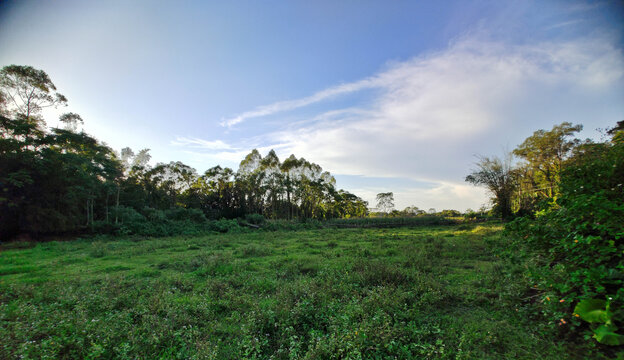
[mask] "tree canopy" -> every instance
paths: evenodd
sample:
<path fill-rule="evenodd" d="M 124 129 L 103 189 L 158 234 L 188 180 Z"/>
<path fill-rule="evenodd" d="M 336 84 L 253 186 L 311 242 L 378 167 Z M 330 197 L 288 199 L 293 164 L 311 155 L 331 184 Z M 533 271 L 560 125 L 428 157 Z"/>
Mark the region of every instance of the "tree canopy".
<path fill-rule="evenodd" d="M 238 171 L 216 165 L 202 174 L 178 160 L 149 166 L 150 157 L 149 148 L 136 152 L 126 146 L 118 153 L 88 134 L 76 131 L 83 120 L 79 114 L 68 112 L 59 118 L 65 128 L 47 128 L 41 117 L 41 110 L 49 106 L 66 105 L 67 99 L 56 91 L 55 85 L 44 71 L 27 66 L 9 65 L 0 70 L 0 236 L 7 237 L 22 233 L 40 234 L 82 231 L 119 223 L 129 214 L 146 217 L 154 216 L 155 212 L 176 209 L 198 210 L 202 217 L 213 219 L 242 217 L 248 214 L 260 214 L 268 218 L 279 219 L 309 218 L 320 219 L 366 215 L 368 204 L 357 196 L 335 187 L 335 179 L 319 165 L 291 155 L 282 162 L 273 150 L 263 157 L 255 148 L 241 162 Z"/>

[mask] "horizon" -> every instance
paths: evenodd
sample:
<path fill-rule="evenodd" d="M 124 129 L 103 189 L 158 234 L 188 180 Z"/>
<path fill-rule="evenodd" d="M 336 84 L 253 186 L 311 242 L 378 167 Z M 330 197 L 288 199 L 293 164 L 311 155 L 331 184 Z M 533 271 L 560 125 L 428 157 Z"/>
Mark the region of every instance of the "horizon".
<path fill-rule="evenodd" d="M 503 2 L 393 3 L 369 2 L 365 4 L 320 2 L 274 3 L 271 7 L 253 3 L 206 4 L 199 2 L 180 4 L 136 2 L 63 2 L 7 1 L 0 4 L 0 65 L 29 65 L 47 72 L 61 93 L 69 98 L 69 107 L 48 113 L 47 123 L 54 126 L 53 117 L 63 110 L 78 112 L 85 120 L 84 130 L 118 151 L 127 146 L 136 151 L 150 147 L 153 162 L 182 161 L 201 172 L 218 164 L 236 169 L 244 156 L 256 147 L 263 155 L 274 148 L 281 160 L 292 154 L 318 164 L 336 177 L 337 186 L 364 198 L 373 208 L 375 193 L 394 192 L 397 210 L 413 205 L 423 209 L 476 209 L 489 202 L 485 190 L 463 182 L 478 155 L 502 155 L 539 129 L 547 130 L 565 121 L 585 126 L 578 138 L 600 138 L 599 128 L 613 127 L 624 112 L 623 5 L 606 2 Z"/>

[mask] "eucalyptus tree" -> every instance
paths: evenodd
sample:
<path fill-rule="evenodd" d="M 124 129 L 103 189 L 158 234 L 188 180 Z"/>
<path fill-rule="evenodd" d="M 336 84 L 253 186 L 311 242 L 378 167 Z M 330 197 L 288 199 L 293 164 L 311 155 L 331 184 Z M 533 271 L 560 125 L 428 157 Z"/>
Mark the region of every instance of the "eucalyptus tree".
<path fill-rule="evenodd" d="M 274 150 L 270 150 L 268 154 L 263 158 L 261 159 L 259 169 L 264 174 L 261 185 L 263 194 L 265 194 L 267 202 L 265 209 L 265 213 L 271 217 L 278 217 L 280 196 L 283 194 L 283 187 L 282 174 L 280 168 L 281 164 L 279 159 Z"/>
<path fill-rule="evenodd" d="M 402 212 L 405 215 L 410 216 L 414 216 L 421 215 L 426 213 L 425 211 L 420 209 L 416 206 L 414 206 L 412 205 L 405 208 Z"/>
<path fill-rule="evenodd" d="M 74 209 L 70 217 L 77 217 L 78 210 L 81 206 L 81 202 L 85 204 L 86 225 L 93 225 L 98 207 L 104 218 L 108 218 L 108 198 L 110 189 L 121 173 L 122 169 L 113 151 L 107 146 L 100 143 L 94 138 L 84 133 L 76 133 L 70 130 L 54 129 L 46 138 L 47 146 L 42 150 L 43 156 L 51 161 L 58 161 L 57 165 L 48 166 L 49 177 L 54 177 L 54 173 L 63 177 L 59 185 L 50 190 L 58 197 L 56 208 L 63 209 L 66 214 Z"/>
<path fill-rule="evenodd" d="M 296 158 L 294 154 L 291 154 L 288 158 L 284 160 L 280 167 L 283 177 L 282 177 L 287 200 L 288 208 L 288 218 L 292 219 L 294 215 L 293 199 L 292 198 L 294 191 L 295 187 L 295 183 L 299 178 L 302 162 Z"/>
<path fill-rule="evenodd" d="M 377 209 L 381 212 L 388 214 L 394 209 L 394 201 L 393 192 L 388 192 L 384 193 L 379 193 L 376 195 L 377 205 Z"/>
<path fill-rule="evenodd" d="M 112 150 L 87 134 L 75 132 L 77 123 L 83 121 L 79 115 L 72 113 L 63 114 L 60 119 L 68 129 L 53 128 L 46 131 L 40 110 L 51 106 L 66 105 L 67 99 L 56 91 L 55 85 L 44 71 L 27 66 L 10 65 L 0 69 L 0 128 L 0 194 L 0 234 L 9 234 L 22 231 L 34 233 L 73 231 L 108 217 L 108 194 L 115 178 L 119 176 L 121 166 Z"/>
<path fill-rule="evenodd" d="M 175 162 L 173 161 L 167 164 L 163 163 L 159 163 L 153 168 L 146 172 L 150 194 L 149 200 L 151 207 L 162 209 L 167 209 L 183 205 L 182 201 L 185 192 L 189 190 L 195 182 L 197 178 L 197 173 L 195 169 L 179 161 Z"/>
<path fill-rule="evenodd" d="M 240 188 L 241 204 L 244 204 L 245 211 L 249 213 L 262 213 L 262 199 L 263 195 L 261 185 L 264 175 L 261 170 L 261 165 L 262 157 L 257 149 L 253 149 L 241 162 L 237 174 L 236 182 L 238 187 Z"/>
<path fill-rule="evenodd" d="M 48 75 L 42 70 L 35 69 L 31 66 L 9 65 L 4 67 L 0 71 L 0 95 L 5 105 L 5 111 L 12 115 L 21 115 L 28 119 L 35 118 L 41 120 L 39 116 L 43 108 L 67 104 L 67 100 L 65 96 L 57 92 L 56 87 Z"/>
<path fill-rule="evenodd" d="M 236 194 L 234 184 L 234 173 L 232 169 L 228 168 L 223 168 L 218 165 L 209 169 L 197 180 L 196 185 L 203 199 L 201 205 L 202 210 L 207 214 L 209 218 L 232 217 L 240 214 L 239 209 L 240 205 L 236 202 Z"/>
<path fill-rule="evenodd" d="M 84 122 L 81 116 L 80 115 L 75 113 L 69 112 L 70 113 L 65 113 L 60 116 L 59 119 L 64 125 L 66 130 L 72 131 L 75 132 L 78 127 L 78 123 L 83 124 Z"/>

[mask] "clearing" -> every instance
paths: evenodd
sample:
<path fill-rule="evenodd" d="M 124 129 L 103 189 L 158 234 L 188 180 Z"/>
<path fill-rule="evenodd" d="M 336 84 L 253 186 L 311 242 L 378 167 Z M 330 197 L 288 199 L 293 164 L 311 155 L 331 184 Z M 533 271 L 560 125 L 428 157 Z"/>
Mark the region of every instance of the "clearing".
<path fill-rule="evenodd" d="M 570 358 L 572 354 L 563 345 L 540 337 L 536 325 L 510 300 L 525 288 L 521 278 L 507 275 L 501 270 L 507 265 L 490 250 L 500 239 L 500 224 L 377 229 L 332 229 L 270 232 L 262 231 L 193 237 L 147 238 L 96 238 L 34 244 L 19 243 L 5 244 L 0 256 L 0 358 L 91 358 L 148 359 L 193 358 L 236 359 L 246 358 L 303 359 L 411 359 L 547 359 Z"/>

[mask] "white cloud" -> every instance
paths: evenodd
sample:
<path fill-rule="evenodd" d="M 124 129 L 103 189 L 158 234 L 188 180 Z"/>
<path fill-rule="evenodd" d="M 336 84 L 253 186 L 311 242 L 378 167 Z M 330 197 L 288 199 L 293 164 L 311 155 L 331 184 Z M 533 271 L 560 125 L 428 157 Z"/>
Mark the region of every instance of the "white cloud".
<path fill-rule="evenodd" d="M 345 94 L 372 88 L 379 89 L 368 107 L 327 109 L 315 116 L 309 116 L 281 131 L 258 135 L 264 143 L 281 144 L 280 157 L 293 153 L 318 163 L 334 174 L 408 178 L 438 184 L 432 189 L 403 189 L 394 193 L 398 204 L 442 208 L 477 208 L 487 202 L 484 192 L 462 182 L 475 160 L 474 154 L 500 154 L 503 146 L 514 146 L 535 130 L 565 121 L 588 124 L 587 114 L 593 114 L 604 105 L 601 94 L 622 94 L 622 80 L 624 72 L 624 58 L 621 50 L 607 37 L 595 37 L 557 43 L 547 42 L 530 45 L 511 45 L 485 40 L 477 36 L 467 36 L 451 44 L 447 49 L 388 66 L 386 70 L 362 80 L 322 90 L 308 97 L 266 105 L 241 114 L 223 123 L 228 126 L 239 124 L 246 120 L 274 115 L 303 107 Z M 611 103 L 608 114 L 620 114 L 624 109 L 621 103 Z M 358 189 L 372 194 L 380 191 L 372 189 Z M 239 153 L 220 153 L 228 158 Z"/>
<path fill-rule="evenodd" d="M 452 180 L 446 168 L 462 165 L 463 170 L 471 163 L 472 155 L 485 148 L 477 142 L 489 139 L 497 132 L 512 128 L 519 114 L 513 113 L 520 105 L 534 106 L 523 110 L 523 115 L 539 118 L 544 92 L 557 92 L 560 87 L 574 87 L 587 93 L 606 88 L 621 81 L 624 70 L 624 61 L 621 52 L 604 39 L 587 39 L 562 44 L 546 43 L 529 46 L 511 46 L 466 38 L 457 42 L 444 51 L 397 64 L 374 77 L 374 83 L 384 88 L 382 94 L 372 102 L 370 109 L 355 120 L 353 116 L 346 122 L 327 122 L 302 128 L 272 134 L 272 141 L 291 144 L 288 151 L 309 156 L 337 173 L 372 176 L 399 176 L 422 179 Z M 583 98 L 565 99 L 572 106 Z M 572 119 L 552 119 L 553 123 Z M 562 106 L 553 99 L 552 107 Z M 496 148 L 506 144 L 498 142 Z"/>
<path fill-rule="evenodd" d="M 178 146 L 193 148 L 198 148 L 210 150 L 233 150 L 232 146 L 220 140 L 210 141 L 193 137 L 186 137 L 178 136 L 175 140 L 171 141 L 171 145 Z"/>
<path fill-rule="evenodd" d="M 240 123 L 248 119 L 261 117 L 295 109 L 313 104 L 336 96 L 359 91 L 370 88 L 379 87 L 379 79 L 372 78 L 368 78 L 356 82 L 343 84 L 320 91 L 310 96 L 299 99 L 279 102 L 259 107 L 253 110 L 242 113 L 232 118 L 225 119 L 221 125 L 230 127 Z"/>
<path fill-rule="evenodd" d="M 479 209 L 482 205 L 489 207 L 489 197 L 484 189 L 478 188 L 471 185 L 459 183 L 442 182 L 431 188 L 426 188 L 410 187 L 395 189 L 384 189 L 369 187 L 348 189 L 365 200 L 369 202 L 369 207 L 374 208 L 376 205 L 376 194 L 380 192 L 393 191 L 395 202 L 395 209 L 401 210 L 409 206 L 416 206 L 425 211 L 431 208 L 435 208 L 436 210 L 453 209 L 463 211 L 469 208 L 475 210 Z"/>

